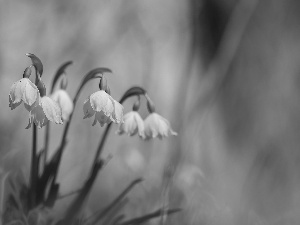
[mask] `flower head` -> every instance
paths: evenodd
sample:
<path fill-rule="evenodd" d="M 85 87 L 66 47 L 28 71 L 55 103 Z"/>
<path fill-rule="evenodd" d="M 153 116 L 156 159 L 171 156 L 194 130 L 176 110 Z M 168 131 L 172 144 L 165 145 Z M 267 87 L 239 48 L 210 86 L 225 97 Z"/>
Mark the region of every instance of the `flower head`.
<path fill-rule="evenodd" d="M 176 137 L 177 133 L 174 131 L 173 131 L 168 120 L 164 118 L 158 114 L 154 112 L 153 112 L 146 118 L 144 122 L 145 126 L 145 133 L 146 139 L 154 138 L 157 137 L 160 139 L 164 138 L 162 137 L 167 137 L 170 135 L 175 135 Z"/>
<path fill-rule="evenodd" d="M 124 115 L 124 123 L 123 123 L 119 125 L 119 129 L 117 130 L 117 134 L 121 134 L 126 133 L 131 136 L 136 135 L 134 134 L 138 133 L 140 137 L 145 138 L 144 129 L 144 122 L 140 115 L 137 111 L 132 111 Z"/>
<path fill-rule="evenodd" d="M 122 122 L 123 118 L 123 106 L 119 103 L 115 101 L 112 97 L 103 90 L 101 90 L 92 94 L 89 98 L 85 100 L 83 108 L 84 114 L 84 119 L 89 118 L 95 115 L 95 117 L 94 121 L 92 125 L 94 126 L 97 122 L 98 121 L 102 127 L 105 123 L 109 124 L 112 121 L 116 123 L 118 123 Z"/>
<path fill-rule="evenodd" d="M 57 89 L 50 97 L 56 102 L 57 102 L 60 107 L 62 111 L 62 117 L 64 121 L 68 121 L 70 115 L 73 111 L 74 106 L 72 101 L 68 93 L 63 89 Z"/>
<path fill-rule="evenodd" d="M 30 112 L 29 119 L 29 123 L 26 129 L 30 128 L 32 123 L 36 123 L 35 124 L 39 129 L 47 124 L 49 120 L 58 124 L 63 124 L 62 117 L 62 113 L 61 109 L 57 103 L 52 99 L 50 97 L 44 96 L 39 99 L 33 106 Z"/>
<path fill-rule="evenodd" d="M 37 100 L 39 97 L 39 93 L 38 89 L 35 84 L 31 82 L 28 78 L 25 77 L 14 83 L 11 87 L 9 97 L 9 107 L 13 110 L 23 102 L 24 102 L 25 106 L 29 107 L 33 105 Z"/>

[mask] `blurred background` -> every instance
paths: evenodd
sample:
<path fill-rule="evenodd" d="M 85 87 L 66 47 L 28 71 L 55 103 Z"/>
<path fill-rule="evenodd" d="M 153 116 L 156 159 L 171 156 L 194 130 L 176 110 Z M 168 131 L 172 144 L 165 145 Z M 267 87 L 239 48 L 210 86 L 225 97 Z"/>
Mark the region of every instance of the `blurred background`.
<path fill-rule="evenodd" d="M 145 142 L 136 137 L 118 136 L 114 133 L 117 127 L 113 128 L 105 146 L 104 157 L 114 156 L 99 176 L 87 203 L 85 213 L 90 214 L 106 205 L 135 178 L 142 177 L 146 180 L 131 192 L 130 201 L 125 211 L 128 218 L 151 212 L 166 204 L 171 208 L 181 207 L 183 211 L 167 218 L 166 224 L 235 224 L 239 225 L 256 224 L 299 224 L 300 196 L 300 103 L 299 99 L 300 75 L 300 3 L 296 0 L 190 0 L 186 1 L 158 0 L 88 0 L 84 1 L 76 0 L 0 0 L 0 98 L 2 109 L 0 115 L 0 157 L 1 167 L 5 169 L 22 169 L 28 176 L 31 144 L 31 130 L 24 130 L 28 123 L 27 112 L 19 107 L 12 112 L 8 106 L 8 96 L 11 84 L 20 79 L 25 69 L 31 62 L 25 53 L 33 53 L 41 59 L 44 65 L 43 79 L 49 91 L 53 75 L 61 64 L 72 59 L 74 63 L 67 70 L 69 82 L 68 91 L 73 96 L 82 77 L 89 71 L 97 67 L 107 67 L 113 70 L 107 77 L 113 99 L 119 99 L 129 87 L 139 85 L 146 89 L 156 105 L 157 112 L 168 119 L 179 136 Z M 82 102 L 92 93 L 98 90 L 98 82 L 90 82 L 81 94 L 70 129 L 69 142 L 60 169 L 61 195 L 66 194 L 81 187 L 87 176 L 95 151 L 103 130 L 99 125 L 92 127 L 92 120 L 83 120 Z M 53 152 L 58 145 L 63 127 L 55 124 L 51 129 L 51 148 Z M 68 204 L 72 197 L 66 197 L 56 207 L 58 212 Z M 124 105 L 126 113 L 131 110 L 134 99 Z M 39 134 L 39 146 L 43 147 L 43 128 Z M 148 115 L 144 105 L 140 112 L 144 119 Z M 157 219 L 150 224 L 158 224 Z"/>

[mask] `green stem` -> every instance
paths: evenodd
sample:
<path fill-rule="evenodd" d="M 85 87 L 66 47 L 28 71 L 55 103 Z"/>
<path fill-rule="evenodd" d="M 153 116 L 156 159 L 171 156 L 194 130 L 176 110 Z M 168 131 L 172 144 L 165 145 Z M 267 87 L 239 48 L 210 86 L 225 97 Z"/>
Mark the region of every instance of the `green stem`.
<path fill-rule="evenodd" d="M 45 137 L 45 145 L 43 151 L 44 149 L 44 161 L 43 165 L 45 166 L 47 161 L 48 154 L 49 142 L 50 126 L 50 123 L 48 122 L 46 126 Z"/>
<path fill-rule="evenodd" d="M 65 220 L 68 222 L 72 220 L 74 215 L 76 215 L 79 211 L 84 201 L 91 189 L 96 179 L 97 175 L 99 171 L 102 167 L 103 165 L 103 161 L 100 156 L 102 151 L 108 134 L 112 123 L 111 123 L 107 125 L 105 130 L 100 141 L 95 155 L 94 160 L 90 174 L 90 175 L 80 193 L 71 205 L 66 214 Z M 128 90 L 123 96 L 118 103 L 122 104 L 127 98 L 134 96 L 143 94 L 143 95 L 147 94 L 145 90 L 139 87 L 133 87 Z M 78 98 L 77 94 L 80 92 L 78 91 L 74 99 L 74 101 Z M 79 89 L 80 90 L 83 86 L 82 84 Z"/>
<path fill-rule="evenodd" d="M 37 181 L 38 172 L 38 168 L 37 151 L 37 128 L 35 124 L 33 124 L 33 134 L 32 151 L 31 162 L 31 166 L 30 185 L 30 207 L 28 208 L 32 208 L 35 206 L 36 200 Z"/>
<path fill-rule="evenodd" d="M 111 123 L 107 125 L 103 134 L 102 133 L 102 137 L 99 144 L 95 155 L 93 164 L 92 168 L 96 165 L 99 160 L 98 160 L 103 148 L 108 134 L 112 123 Z"/>

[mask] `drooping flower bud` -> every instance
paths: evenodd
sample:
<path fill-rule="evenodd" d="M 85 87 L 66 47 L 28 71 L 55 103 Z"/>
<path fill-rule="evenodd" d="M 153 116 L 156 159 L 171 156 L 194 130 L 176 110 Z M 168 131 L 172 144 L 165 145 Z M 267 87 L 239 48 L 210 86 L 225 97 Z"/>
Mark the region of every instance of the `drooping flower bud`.
<path fill-rule="evenodd" d="M 30 66 L 26 68 L 23 74 L 23 78 L 29 78 L 31 74 L 31 66 Z"/>

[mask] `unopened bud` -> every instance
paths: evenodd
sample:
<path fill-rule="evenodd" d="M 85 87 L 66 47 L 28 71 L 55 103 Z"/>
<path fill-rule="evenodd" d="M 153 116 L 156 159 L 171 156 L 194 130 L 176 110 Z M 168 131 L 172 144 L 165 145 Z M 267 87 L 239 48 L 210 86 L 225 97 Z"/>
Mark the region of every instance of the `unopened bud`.
<path fill-rule="evenodd" d="M 29 78 L 31 74 L 31 66 L 30 66 L 26 68 L 23 74 L 23 78 Z"/>

